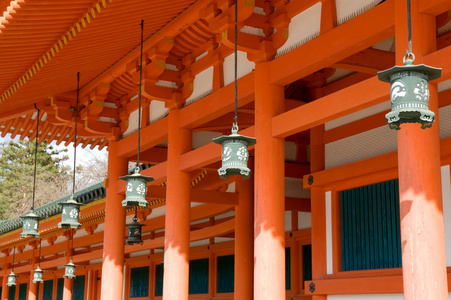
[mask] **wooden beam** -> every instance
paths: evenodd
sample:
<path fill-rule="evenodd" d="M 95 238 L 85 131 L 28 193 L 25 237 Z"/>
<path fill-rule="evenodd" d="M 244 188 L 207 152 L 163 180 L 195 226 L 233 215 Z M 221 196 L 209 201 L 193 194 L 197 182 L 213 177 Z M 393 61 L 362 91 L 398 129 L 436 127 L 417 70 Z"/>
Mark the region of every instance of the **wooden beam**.
<path fill-rule="evenodd" d="M 419 11 L 424 13 L 429 14 L 436 16 L 444 12 L 451 10 L 451 3 L 450 1 L 438 0 L 422 0 L 420 1 L 419 2 Z"/>
<path fill-rule="evenodd" d="M 350 56 L 340 61 L 333 64 L 333 67 L 350 70 L 358 72 L 367 73 L 373 75 L 377 75 L 377 72 L 393 67 L 395 64 L 395 54 L 391 52 L 379 50 L 378 49 L 368 48 Z"/>
<path fill-rule="evenodd" d="M 271 83 L 279 85 L 285 85 L 304 77 L 358 52 L 368 48 L 394 34 L 394 0 L 389 0 L 337 27 L 306 43 L 276 59 L 270 62 Z"/>
<path fill-rule="evenodd" d="M 190 192 L 190 196 L 191 202 L 208 203 L 220 204 L 231 205 L 238 205 L 238 194 L 234 193 L 214 191 L 194 189 L 193 187 Z M 152 185 L 148 187 L 148 199 L 166 199 L 166 187 Z"/>
<path fill-rule="evenodd" d="M 273 137 L 285 137 L 306 130 L 351 113 L 380 103 L 384 101 L 388 100 L 389 90 L 389 84 L 381 82 L 376 76 L 356 84 L 292 110 L 281 114 L 273 118 Z"/>
<path fill-rule="evenodd" d="M 285 211 L 294 211 L 307 212 L 311 212 L 311 199 L 297 198 L 289 197 L 285 197 Z"/>

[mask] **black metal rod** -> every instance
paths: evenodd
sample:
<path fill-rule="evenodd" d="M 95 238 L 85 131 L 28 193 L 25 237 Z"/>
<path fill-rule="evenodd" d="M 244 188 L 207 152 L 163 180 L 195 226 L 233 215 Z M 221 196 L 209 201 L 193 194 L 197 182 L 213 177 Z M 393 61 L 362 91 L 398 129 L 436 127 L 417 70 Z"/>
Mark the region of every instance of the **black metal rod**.
<path fill-rule="evenodd" d="M 75 128 L 74 141 L 74 161 L 73 180 L 73 189 L 72 194 L 75 195 L 75 189 L 76 171 L 76 157 L 77 137 L 77 129 L 78 115 L 79 105 L 78 107 L 79 99 L 79 88 L 80 76 L 80 72 L 77 72 L 77 93 L 76 100 L 75 117 L 74 130 Z"/>
<path fill-rule="evenodd" d="M 72 227 L 71 229 L 71 246 L 70 259 L 72 262 L 73 252 L 74 252 L 73 247 L 73 239 L 74 235 L 73 231 L 74 231 Z"/>
<path fill-rule="evenodd" d="M 13 261 L 11 266 L 11 270 L 13 271 L 15 259 L 15 247 L 14 245 L 13 252 Z"/>
<path fill-rule="evenodd" d="M 142 88 L 142 73 L 143 65 L 142 67 L 143 61 L 143 34 L 144 20 L 141 20 L 141 29 L 140 58 L 140 65 L 139 69 L 140 73 L 139 84 L 139 91 L 138 96 L 139 100 L 138 117 L 138 142 L 137 161 L 136 166 L 139 167 L 140 157 L 140 139 L 141 119 L 141 108 Z"/>
<path fill-rule="evenodd" d="M 33 192 L 32 207 L 32 211 L 34 211 L 35 197 L 36 183 L 37 163 L 38 142 L 39 132 L 39 114 L 40 110 L 37 108 L 36 104 L 34 104 L 36 111 L 37 109 L 36 126 L 36 133 L 35 144 L 34 167 L 33 186 Z"/>
<path fill-rule="evenodd" d="M 238 0 L 237 0 L 235 4 L 235 25 L 234 23 L 235 29 L 235 36 L 234 51 L 235 57 L 234 64 L 234 68 L 235 98 L 235 119 L 234 117 L 236 127 L 238 128 L 238 98 L 237 77 L 237 67 L 238 63 L 237 50 L 238 30 L 237 22 L 238 12 Z"/>
<path fill-rule="evenodd" d="M 408 31 L 408 51 L 409 51 L 408 55 L 410 56 L 412 53 L 412 34 L 411 17 L 411 1 L 409 0 L 407 0 L 407 13 Z"/>
<path fill-rule="evenodd" d="M 40 269 L 41 254 L 42 243 L 42 239 L 40 239 L 39 250 L 38 266 Z"/>

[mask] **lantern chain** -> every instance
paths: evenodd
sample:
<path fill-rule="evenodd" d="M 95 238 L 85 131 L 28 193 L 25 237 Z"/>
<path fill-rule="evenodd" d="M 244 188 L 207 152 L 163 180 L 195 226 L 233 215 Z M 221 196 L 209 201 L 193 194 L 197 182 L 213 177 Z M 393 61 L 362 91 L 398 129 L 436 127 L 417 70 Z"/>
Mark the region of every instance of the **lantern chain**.
<path fill-rule="evenodd" d="M 70 259 L 72 262 L 73 252 L 74 252 L 73 247 L 73 239 L 74 237 L 73 228 L 71 228 L 71 246 Z"/>
<path fill-rule="evenodd" d="M 238 15 L 238 0 L 237 0 L 235 4 L 235 22 L 234 26 L 235 31 L 234 40 L 235 38 L 234 53 L 235 54 L 234 61 L 234 68 L 235 98 L 235 114 L 233 127 L 232 131 L 235 130 L 238 132 L 238 98 L 237 77 L 237 68 L 238 64 L 237 51 L 238 29 L 237 21 Z"/>
<path fill-rule="evenodd" d="M 142 88 L 142 79 L 143 59 L 143 38 L 144 20 L 141 20 L 141 32 L 140 53 L 140 63 L 139 70 L 140 72 L 139 83 L 138 102 L 139 100 L 138 107 L 138 143 L 137 150 L 138 148 L 137 155 L 137 160 L 136 167 L 139 168 L 140 158 L 140 139 L 141 119 L 141 108 Z"/>
<path fill-rule="evenodd" d="M 37 162 L 37 157 L 38 147 L 39 127 L 39 115 L 40 111 L 37 107 L 35 102 L 34 106 L 37 111 L 36 124 L 36 132 L 35 145 L 34 162 L 34 166 L 33 185 L 33 192 L 32 207 L 32 211 L 34 211 L 35 195 L 36 186 L 36 182 Z"/>
<path fill-rule="evenodd" d="M 80 76 L 80 72 L 77 72 L 77 93 L 76 100 L 75 117 L 75 121 L 74 125 L 75 129 L 74 134 L 74 162 L 73 185 L 72 194 L 75 195 L 75 191 L 76 165 L 76 157 L 77 137 L 77 127 L 79 104 L 78 106 L 79 100 L 79 88 Z"/>
<path fill-rule="evenodd" d="M 412 35 L 411 16 L 411 0 L 407 0 L 407 12 L 408 38 L 408 50 L 406 50 L 406 58 L 408 58 L 412 56 L 415 57 L 413 56 L 412 47 Z"/>

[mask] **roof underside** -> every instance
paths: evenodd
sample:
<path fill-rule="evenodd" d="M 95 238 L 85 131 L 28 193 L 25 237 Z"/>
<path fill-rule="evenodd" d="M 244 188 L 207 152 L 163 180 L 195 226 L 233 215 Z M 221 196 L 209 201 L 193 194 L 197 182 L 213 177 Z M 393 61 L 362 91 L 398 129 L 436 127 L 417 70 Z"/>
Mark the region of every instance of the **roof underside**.
<path fill-rule="evenodd" d="M 90 82 L 120 60 L 140 44 L 140 22 L 144 19 L 144 40 L 148 39 L 191 5 L 196 0 L 177 0 L 157 1 L 135 0 L 96 1 L 90 0 L 58 1 L 28 0 L 0 1 L 0 9 L 5 11 L 0 20 L 0 81 L 0 96 L 12 88 L 10 97 L 1 100 L 2 112 L 8 112 L 7 115 L 0 113 L 0 130 L 3 136 L 9 133 L 23 137 L 34 136 L 32 128 L 27 128 L 29 121 L 35 118 L 30 115 L 34 112 L 33 104 L 47 102 L 55 95 L 66 95 L 70 100 L 74 98 L 77 85 L 77 72 L 80 72 L 80 88 Z M 59 142 L 71 140 L 73 127 L 69 124 L 43 126 L 49 136 Z M 94 148 L 97 144 L 102 147 L 108 143 L 102 136 L 93 136 L 79 141 Z M 119 98 L 121 91 L 121 87 L 116 86 L 113 90 Z M 13 114 L 16 118 L 10 119 Z"/>

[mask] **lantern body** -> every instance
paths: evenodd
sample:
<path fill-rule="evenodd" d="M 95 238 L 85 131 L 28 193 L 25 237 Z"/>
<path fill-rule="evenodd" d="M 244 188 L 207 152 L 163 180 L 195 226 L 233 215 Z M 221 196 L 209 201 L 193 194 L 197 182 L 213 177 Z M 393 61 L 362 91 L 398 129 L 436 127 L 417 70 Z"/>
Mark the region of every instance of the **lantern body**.
<path fill-rule="evenodd" d="M 61 203 L 58 204 L 62 206 L 62 220 L 59 224 L 58 222 L 58 227 L 61 228 L 67 229 L 72 228 L 80 229 L 81 228 L 81 224 L 79 223 L 80 207 L 83 204 L 76 202 L 73 196 L 72 194 L 72 196 L 68 201 Z"/>
<path fill-rule="evenodd" d="M 430 111 L 428 106 L 429 96 L 428 82 L 441 77 L 441 69 L 431 67 L 424 65 L 413 65 L 413 59 L 404 59 L 404 66 L 396 66 L 390 69 L 384 71 L 378 72 L 378 78 L 382 81 L 391 83 L 391 105 L 392 111 L 385 115 L 390 128 L 399 130 L 402 123 L 420 123 L 422 129 L 431 127 L 435 117 L 434 112 Z"/>
<path fill-rule="evenodd" d="M 8 274 L 8 277 L 7 286 L 15 286 L 16 284 L 16 276 L 13 272 L 12 270 L 9 276 Z"/>
<path fill-rule="evenodd" d="M 142 226 L 145 226 L 137 222 L 137 218 L 133 218 L 133 219 L 132 223 L 126 225 L 128 228 L 128 236 L 126 242 L 125 240 L 125 244 L 129 245 L 138 244 L 143 244 L 143 241 L 141 240 L 142 232 Z"/>
<path fill-rule="evenodd" d="M 216 144 L 222 145 L 222 167 L 218 171 L 219 176 L 223 179 L 228 179 L 228 176 L 233 175 L 242 175 L 244 179 L 249 178 L 251 171 L 247 166 L 248 158 L 249 160 L 248 146 L 254 145 L 256 142 L 255 138 L 248 137 L 239 135 L 236 130 L 232 129 L 232 134 L 228 136 L 223 136 L 213 139 Z"/>
<path fill-rule="evenodd" d="M 65 272 L 64 277 L 69 279 L 73 279 L 76 278 L 75 273 L 75 271 L 76 265 L 73 264 L 71 259 L 71 261 L 67 264 L 65 266 Z"/>
<path fill-rule="evenodd" d="M 26 215 L 24 216 L 19 217 L 23 219 L 23 231 L 20 235 L 21 238 L 24 238 L 28 236 L 31 236 L 35 238 L 39 238 L 38 227 L 39 229 L 39 216 L 33 213 L 35 212 L 31 211 Z"/>
<path fill-rule="evenodd" d="M 39 267 L 39 265 L 35 271 L 34 270 L 33 279 L 33 283 L 42 283 L 43 281 L 43 272 Z"/>
<path fill-rule="evenodd" d="M 122 202 L 122 206 L 128 207 L 139 206 L 146 208 L 149 204 L 146 200 L 147 188 L 147 182 L 154 181 L 153 177 L 144 176 L 139 173 L 139 167 L 136 167 L 134 173 L 135 174 L 120 177 L 119 179 L 126 181 L 126 198 Z"/>

